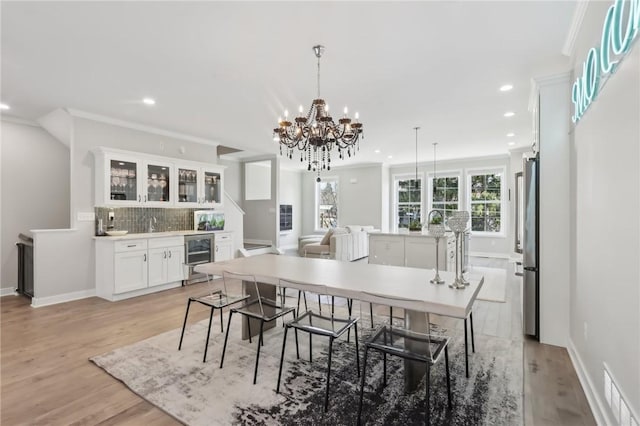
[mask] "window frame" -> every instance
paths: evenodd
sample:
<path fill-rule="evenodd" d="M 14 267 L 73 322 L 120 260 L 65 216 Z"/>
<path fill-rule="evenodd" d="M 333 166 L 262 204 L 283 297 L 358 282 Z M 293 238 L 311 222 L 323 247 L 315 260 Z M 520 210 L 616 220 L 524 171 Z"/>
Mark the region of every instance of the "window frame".
<path fill-rule="evenodd" d="M 457 190 L 458 196 L 458 200 L 456 203 L 459 210 L 464 207 L 463 184 L 464 180 L 462 170 L 459 169 L 449 170 L 440 171 L 436 172 L 436 178 L 451 178 L 455 177 L 458 178 L 458 186 Z M 428 190 L 427 199 L 428 203 L 427 214 L 433 210 L 433 184 L 434 176 L 432 172 L 428 174 Z M 446 216 L 444 221 L 446 226 Z M 445 203 L 446 204 L 452 204 L 450 203 Z"/>
<path fill-rule="evenodd" d="M 392 175 L 393 187 L 393 200 L 392 204 L 393 212 L 393 227 L 395 233 L 399 231 L 398 221 L 399 223 L 398 209 L 400 205 L 398 190 L 398 185 L 399 181 L 408 180 L 416 180 L 416 174 L 407 172 L 408 173 L 400 173 Z M 420 203 L 419 201 L 420 211 L 420 223 L 423 223 L 423 219 L 426 219 L 424 207 L 425 207 L 424 200 L 424 186 L 425 176 L 424 172 L 419 172 L 417 175 L 420 182 Z M 412 202 L 410 204 L 419 204 L 415 202 Z M 403 203 L 403 205 L 409 204 L 410 203 Z"/>
<path fill-rule="evenodd" d="M 340 214 L 340 182 L 338 176 L 323 176 L 321 182 L 317 182 L 314 180 L 315 201 L 314 202 L 314 232 L 326 232 L 329 228 L 325 228 L 319 227 L 320 223 L 320 213 L 319 215 L 320 207 L 319 201 L 320 199 L 320 192 L 319 188 L 321 184 L 329 182 L 336 182 L 336 205 L 337 209 L 336 220 L 336 227 L 339 226 Z"/>
<path fill-rule="evenodd" d="M 481 237 L 498 237 L 505 238 L 508 227 L 507 204 L 507 193 L 509 188 L 506 179 L 506 167 L 502 166 L 493 167 L 475 168 L 466 170 L 466 179 L 467 191 L 465 203 L 471 217 L 469 225 L 469 230 L 472 236 Z M 500 189 L 500 200 L 493 203 L 500 203 L 500 232 L 478 231 L 472 230 L 472 187 L 472 176 L 489 175 L 489 174 L 500 175 L 501 180 Z M 487 201 L 482 202 L 487 204 Z"/>

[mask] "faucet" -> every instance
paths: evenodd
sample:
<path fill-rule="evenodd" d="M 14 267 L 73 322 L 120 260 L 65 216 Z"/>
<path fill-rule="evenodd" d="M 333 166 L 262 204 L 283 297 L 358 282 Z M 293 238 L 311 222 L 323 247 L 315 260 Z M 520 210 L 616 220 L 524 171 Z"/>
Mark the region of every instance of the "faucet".
<path fill-rule="evenodd" d="M 149 219 L 149 223 L 148 232 L 151 233 L 155 231 L 154 223 L 156 226 L 157 224 L 157 220 L 155 216 Z"/>

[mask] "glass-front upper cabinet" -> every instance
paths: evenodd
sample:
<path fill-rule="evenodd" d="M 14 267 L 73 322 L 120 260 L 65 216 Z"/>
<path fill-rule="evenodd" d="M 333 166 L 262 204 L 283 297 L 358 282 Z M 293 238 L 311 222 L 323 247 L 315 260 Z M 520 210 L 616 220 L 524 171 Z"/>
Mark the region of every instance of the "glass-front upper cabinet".
<path fill-rule="evenodd" d="M 178 186 L 177 197 L 177 202 L 182 205 L 191 204 L 196 206 L 199 202 L 200 193 L 199 176 L 199 169 L 196 167 L 185 167 L 177 166 L 177 178 Z"/>
<path fill-rule="evenodd" d="M 222 177 L 220 171 L 214 171 L 205 169 L 203 170 L 204 182 L 204 189 L 203 198 L 205 204 L 216 205 L 222 205 Z"/>
<path fill-rule="evenodd" d="M 138 179 L 137 175 L 138 167 L 137 162 L 127 161 L 116 159 L 110 159 L 109 162 L 110 167 L 109 172 L 109 183 L 110 187 L 109 196 L 111 201 L 138 202 Z"/>
<path fill-rule="evenodd" d="M 154 204 L 160 206 L 165 205 L 169 205 L 173 202 L 171 192 L 172 166 L 170 163 L 154 162 L 145 162 L 146 181 L 145 182 L 144 202 L 147 204 Z"/>

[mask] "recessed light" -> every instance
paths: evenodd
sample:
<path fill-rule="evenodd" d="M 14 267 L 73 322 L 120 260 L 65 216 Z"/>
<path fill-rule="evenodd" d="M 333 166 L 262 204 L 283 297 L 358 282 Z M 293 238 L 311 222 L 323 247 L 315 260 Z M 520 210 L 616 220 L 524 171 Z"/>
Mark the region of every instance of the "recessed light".
<path fill-rule="evenodd" d="M 10 108 L 10 106 L 6 104 L 2 103 L 0 103 L 0 110 L 9 110 Z"/>
<path fill-rule="evenodd" d="M 498 89 L 502 92 L 511 91 L 509 90 L 513 89 L 513 85 L 509 84 L 506 84 L 502 86 Z"/>
<path fill-rule="evenodd" d="M 152 98 L 150 98 L 146 97 L 148 98 L 143 98 L 143 103 L 147 105 L 155 105 L 156 101 Z"/>
<path fill-rule="evenodd" d="M 375 152 L 373 153 L 379 154 L 381 151 L 379 149 L 377 149 L 373 151 Z"/>
<path fill-rule="evenodd" d="M 390 155 L 389 154 L 388 159 L 392 159 L 393 157 L 394 156 Z"/>
<path fill-rule="evenodd" d="M 515 133 L 509 133 L 505 136 L 510 137 L 516 136 L 515 135 Z"/>
<path fill-rule="evenodd" d="M 515 113 L 513 112 L 506 112 L 505 114 L 504 112 L 504 117 L 511 117 L 515 115 Z"/>
<path fill-rule="evenodd" d="M 510 146 L 514 146 L 515 144 L 515 142 L 509 142 L 508 145 Z"/>

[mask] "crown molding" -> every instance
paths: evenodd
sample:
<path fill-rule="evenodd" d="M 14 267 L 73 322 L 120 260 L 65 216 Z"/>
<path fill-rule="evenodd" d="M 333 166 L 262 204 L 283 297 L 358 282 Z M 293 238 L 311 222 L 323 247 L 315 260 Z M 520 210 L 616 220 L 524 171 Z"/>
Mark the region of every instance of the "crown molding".
<path fill-rule="evenodd" d="M 529 97 L 529 102 L 528 111 L 533 112 L 536 108 L 538 95 L 540 88 L 557 84 L 567 83 L 571 81 L 571 76 L 572 70 L 562 72 L 539 77 L 535 77 L 531 79 L 531 85 Z"/>
<path fill-rule="evenodd" d="M 207 139 L 168 130 L 123 120 L 75 109 L 66 108 L 65 110 L 73 117 L 82 118 L 113 125 L 116 126 L 145 132 L 181 140 L 193 142 L 210 146 L 217 146 L 221 144 Z"/>
<path fill-rule="evenodd" d="M 16 124 L 28 125 L 29 126 L 40 128 L 42 127 L 41 125 L 34 121 L 20 118 L 12 116 L 7 116 L 3 114 L 1 116 L 1 121 L 8 122 Z"/>
<path fill-rule="evenodd" d="M 449 164 L 456 164 L 462 162 L 474 161 L 483 160 L 504 160 L 510 158 L 510 154 L 506 153 L 504 154 L 498 154 L 485 156 L 471 157 L 452 158 L 446 159 L 437 159 L 436 162 L 439 168 L 442 165 L 446 166 Z M 399 168 L 403 168 L 410 167 L 415 168 L 416 163 L 401 163 L 399 164 L 395 164 L 388 166 L 391 170 Z M 428 167 L 433 165 L 433 161 L 422 161 L 417 163 L 418 167 Z"/>
<path fill-rule="evenodd" d="M 582 25 L 585 14 L 588 7 L 588 1 L 584 0 L 576 2 L 572 19 L 562 50 L 562 54 L 568 57 L 572 57 L 574 55 L 575 43 Z"/>

